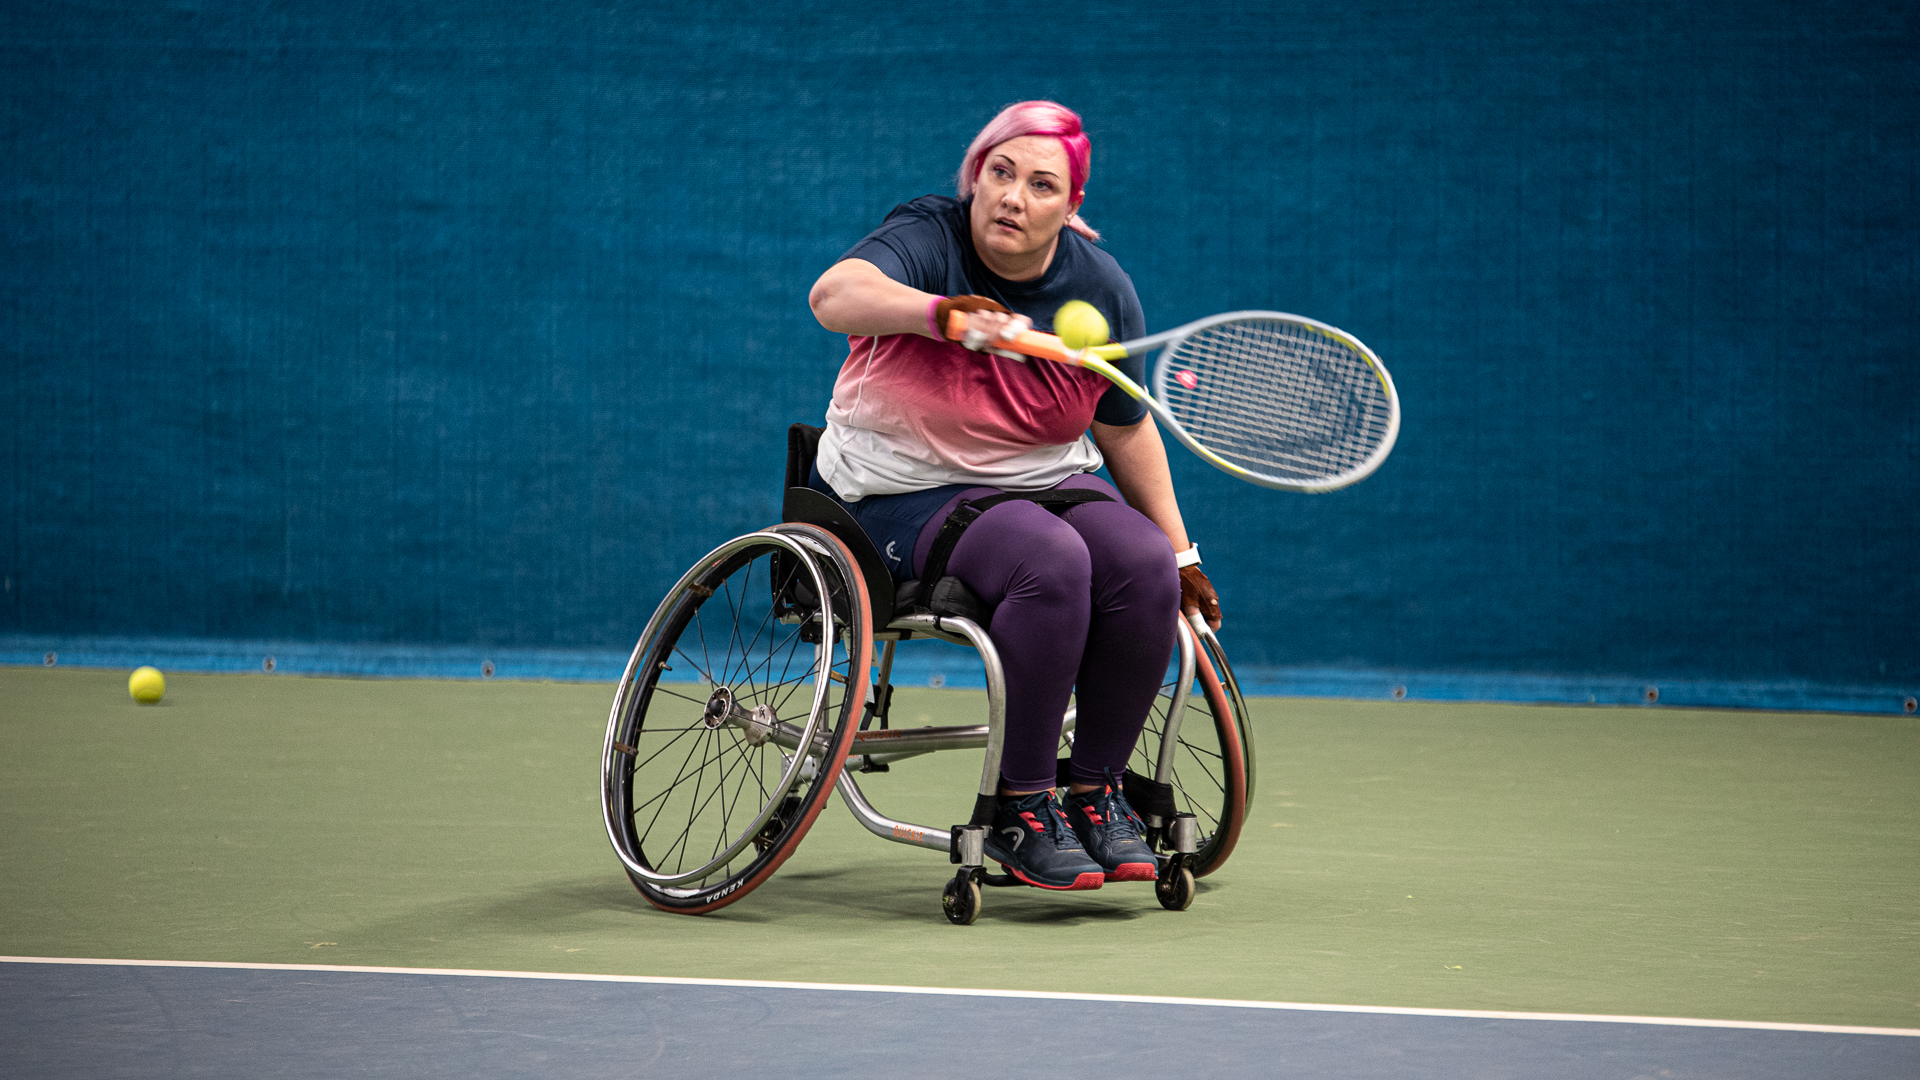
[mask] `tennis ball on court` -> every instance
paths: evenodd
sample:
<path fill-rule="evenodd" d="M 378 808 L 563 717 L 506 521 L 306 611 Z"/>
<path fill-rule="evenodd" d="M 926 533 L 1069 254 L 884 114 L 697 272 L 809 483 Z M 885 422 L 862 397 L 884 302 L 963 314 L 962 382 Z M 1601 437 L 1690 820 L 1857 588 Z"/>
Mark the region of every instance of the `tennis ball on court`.
<path fill-rule="evenodd" d="M 142 666 L 133 671 L 129 680 L 129 694 L 135 700 L 143 704 L 151 704 L 159 701 L 165 692 L 165 680 L 162 672 L 151 666 Z"/>
<path fill-rule="evenodd" d="M 1053 321 L 1053 331 L 1069 349 L 1077 350 L 1108 343 L 1110 330 L 1107 321 L 1097 308 L 1084 301 L 1072 300 L 1062 305 L 1055 315 Z"/>

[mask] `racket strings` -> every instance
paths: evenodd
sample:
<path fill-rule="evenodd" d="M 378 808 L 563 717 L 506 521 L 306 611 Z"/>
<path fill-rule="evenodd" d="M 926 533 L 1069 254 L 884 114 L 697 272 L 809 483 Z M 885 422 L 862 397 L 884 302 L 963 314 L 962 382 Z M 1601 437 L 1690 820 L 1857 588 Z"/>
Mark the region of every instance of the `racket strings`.
<path fill-rule="evenodd" d="M 1369 357 L 1344 342 L 1301 325 L 1265 319 L 1236 321 L 1208 327 L 1175 344 L 1164 363 L 1171 376 L 1163 382 L 1164 403 L 1193 437 L 1215 453 L 1252 472 L 1290 481 L 1314 481 L 1347 474 L 1365 464 L 1391 431 L 1392 404 Z"/>

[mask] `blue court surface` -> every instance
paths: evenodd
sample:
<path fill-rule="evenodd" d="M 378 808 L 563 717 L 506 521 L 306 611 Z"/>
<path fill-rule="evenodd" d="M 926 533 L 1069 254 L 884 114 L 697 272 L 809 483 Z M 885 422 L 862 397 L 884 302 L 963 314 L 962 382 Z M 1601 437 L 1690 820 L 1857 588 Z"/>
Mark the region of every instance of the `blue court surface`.
<path fill-rule="evenodd" d="M 334 1076 L 617 1077 L 969 1077 L 1044 1070 L 1109 1078 L 1280 1076 L 1401 1079 L 1486 1078 L 1805 1080 L 1920 1076 L 1920 1031 L 1643 1018 L 1558 1016 L 976 991 L 478 972 L 7 958 L 0 974 L 0 1076 L 37 1078 Z M 1124 969 L 1123 956 L 1093 962 Z"/>

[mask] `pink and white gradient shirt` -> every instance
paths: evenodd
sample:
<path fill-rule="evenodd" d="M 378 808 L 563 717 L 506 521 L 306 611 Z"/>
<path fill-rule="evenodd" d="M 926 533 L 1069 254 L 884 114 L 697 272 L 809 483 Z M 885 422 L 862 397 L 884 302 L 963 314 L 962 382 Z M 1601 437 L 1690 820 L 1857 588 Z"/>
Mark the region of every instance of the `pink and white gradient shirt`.
<path fill-rule="evenodd" d="M 850 353 L 836 381 L 817 461 L 822 476 L 846 502 L 961 482 L 1014 490 L 1044 490 L 1077 473 L 1097 470 L 1104 462 L 1086 433 L 1101 399 L 1113 384 L 1098 374 L 1047 361 L 1020 362 L 915 335 L 850 338 Z"/>

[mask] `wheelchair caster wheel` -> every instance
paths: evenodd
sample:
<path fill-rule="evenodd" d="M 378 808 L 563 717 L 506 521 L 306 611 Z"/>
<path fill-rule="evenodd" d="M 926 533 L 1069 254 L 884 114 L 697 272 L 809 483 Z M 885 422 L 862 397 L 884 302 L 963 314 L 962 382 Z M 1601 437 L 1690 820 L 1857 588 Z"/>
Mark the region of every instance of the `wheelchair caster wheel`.
<path fill-rule="evenodd" d="M 959 876 L 949 880 L 944 888 L 942 901 L 944 912 L 948 920 L 956 925 L 971 925 L 977 918 L 981 905 L 980 885 L 968 874 L 964 880 Z"/>
<path fill-rule="evenodd" d="M 1184 866 L 1179 866 L 1170 873 L 1161 875 L 1155 882 L 1156 897 L 1164 908 L 1174 911 L 1183 911 L 1190 907 L 1196 892 L 1195 880 L 1192 872 Z"/>

